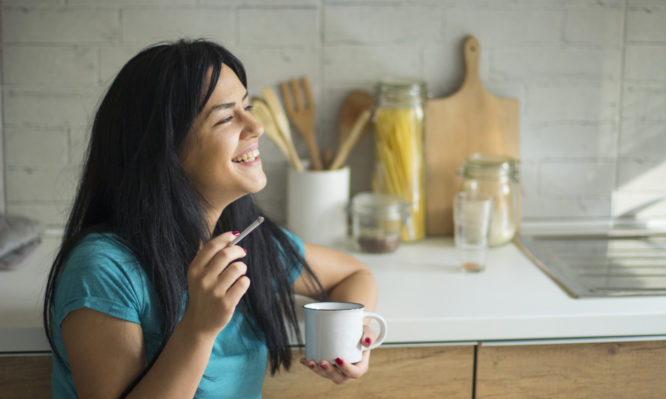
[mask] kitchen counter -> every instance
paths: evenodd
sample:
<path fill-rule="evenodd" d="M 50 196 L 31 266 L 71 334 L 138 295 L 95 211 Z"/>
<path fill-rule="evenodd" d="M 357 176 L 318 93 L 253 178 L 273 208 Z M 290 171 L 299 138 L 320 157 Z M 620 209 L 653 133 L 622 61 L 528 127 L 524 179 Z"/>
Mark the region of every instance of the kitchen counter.
<path fill-rule="evenodd" d="M 389 327 L 386 344 L 465 343 L 474 344 L 480 341 L 486 344 L 580 340 L 602 341 L 607 340 L 666 340 L 666 296 L 575 299 L 571 297 L 534 265 L 512 244 L 491 250 L 486 271 L 478 274 L 464 274 L 455 266 L 455 252 L 450 239 L 436 238 L 402 246 L 393 254 L 372 255 L 359 253 L 342 246 L 368 265 L 375 275 L 379 286 L 379 298 L 377 312 L 386 318 Z M 47 234 L 36 251 L 17 270 L 0 272 L 0 352 L 29 352 L 50 350 L 42 329 L 41 309 L 46 278 L 60 239 L 56 234 Z"/>
<path fill-rule="evenodd" d="M 666 296 L 607 298 L 572 298 L 528 259 L 512 244 L 491 250 L 486 270 L 477 274 L 462 273 L 457 267 L 452 239 L 429 239 L 413 244 L 403 244 L 396 253 L 389 255 L 372 255 L 353 253 L 371 268 L 379 284 L 379 300 L 377 311 L 387 319 L 389 326 L 387 342 L 402 343 L 476 341 L 506 341 L 567 339 L 586 340 L 618 339 L 624 337 L 658 339 L 666 339 Z"/>

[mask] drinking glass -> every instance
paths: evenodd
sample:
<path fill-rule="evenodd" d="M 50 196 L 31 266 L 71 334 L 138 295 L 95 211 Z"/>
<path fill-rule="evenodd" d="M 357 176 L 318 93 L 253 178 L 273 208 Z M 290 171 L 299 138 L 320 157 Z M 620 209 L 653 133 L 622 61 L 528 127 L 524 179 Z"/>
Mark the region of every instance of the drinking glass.
<path fill-rule="evenodd" d="M 493 197 L 488 194 L 480 192 L 460 192 L 455 195 L 454 202 L 454 238 L 461 268 L 466 272 L 479 272 L 485 270 L 488 249 L 490 229 L 490 224 L 492 219 L 493 201 Z"/>

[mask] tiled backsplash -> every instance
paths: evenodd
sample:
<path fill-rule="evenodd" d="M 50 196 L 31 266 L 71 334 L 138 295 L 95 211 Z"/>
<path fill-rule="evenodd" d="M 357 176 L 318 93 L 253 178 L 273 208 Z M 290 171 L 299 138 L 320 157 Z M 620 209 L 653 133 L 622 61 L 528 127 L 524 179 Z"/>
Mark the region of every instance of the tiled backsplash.
<path fill-rule="evenodd" d="M 247 67 L 251 96 L 267 85 L 305 75 L 311 80 L 317 105 L 318 139 L 325 147 L 336 146 L 337 115 L 344 96 L 355 87 L 371 91 L 379 79 L 387 77 L 415 77 L 425 80 L 432 96 L 450 95 L 463 80 L 461 45 L 466 35 L 474 34 L 481 43 L 481 77 L 487 89 L 497 95 L 520 99 L 522 172 L 525 217 L 606 217 L 648 200 L 666 198 L 666 0 L 366 0 L 362 1 L 320 0 L 7 0 L 2 2 L 2 91 L 6 212 L 29 215 L 54 226 L 62 224 L 75 188 L 91 118 L 101 95 L 124 62 L 149 43 L 183 37 L 205 37 L 220 42 L 238 55 Z M 268 139 L 262 139 L 262 156 L 269 179 L 268 187 L 257 196 L 260 203 L 275 219 L 284 221 L 286 161 Z M 368 134 L 351 154 L 352 193 L 369 188 L 373 157 L 373 140 Z M 298 141 L 299 152 L 305 157 L 305 143 Z"/>

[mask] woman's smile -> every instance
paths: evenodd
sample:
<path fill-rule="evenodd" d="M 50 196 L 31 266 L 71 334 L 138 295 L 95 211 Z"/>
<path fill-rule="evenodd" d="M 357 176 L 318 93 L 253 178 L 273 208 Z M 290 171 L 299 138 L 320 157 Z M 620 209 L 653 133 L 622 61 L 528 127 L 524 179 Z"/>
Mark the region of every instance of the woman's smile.
<path fill-rule="evenodd" d="M 232 162 L 240 164 L 244 166 L 251 166 L 261 164 L 261 158 L 259 157 L 260 153 L 257 145 L 253 147 L 236 156 L 232 158 Z"/>

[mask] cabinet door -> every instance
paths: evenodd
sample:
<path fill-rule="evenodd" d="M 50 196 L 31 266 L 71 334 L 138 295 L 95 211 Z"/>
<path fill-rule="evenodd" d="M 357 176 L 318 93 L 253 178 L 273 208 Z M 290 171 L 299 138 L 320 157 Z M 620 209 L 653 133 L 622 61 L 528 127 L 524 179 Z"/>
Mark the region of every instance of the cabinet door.
<path fill-rule="evenodd" d="M 476 384 L 476 398 L 564 398 L 568 399 L 609 398 L 645 399 L 654 398 L 666 398 L 666 340 L 645 342 L 511 346 L 480 346 L 478 350 Z"/>
<path fill-rule="evenodd" d="M 369 371 L 361 379 L 337 386 L 330 381 L 322 378 L 300 364 L 299 359 L 304 356 L 302 350 L 292 351 L 293 364 L 289 372 L 283 371 L 272 378 L 269 373 L 265 380 L 263 395 L 264 399 L 279 398 L 293 398 L 332 397 L 369 399 L 374 398 L 463 398 L 467 399 L 472 398 L 474 346 L 431 346 L 427 347 L 382 347 L 372 351 Z"/>
<path fill-rule="evenodd" d="M 50 381 L 52 365 L 51 354 L 46 355 L 0 355 L 0 395 L 3 399 L 26 398 L 36 399 L 45 398 L 51 398 Z"/>

